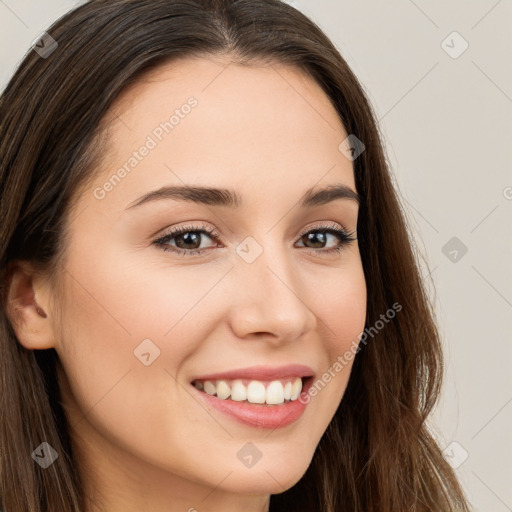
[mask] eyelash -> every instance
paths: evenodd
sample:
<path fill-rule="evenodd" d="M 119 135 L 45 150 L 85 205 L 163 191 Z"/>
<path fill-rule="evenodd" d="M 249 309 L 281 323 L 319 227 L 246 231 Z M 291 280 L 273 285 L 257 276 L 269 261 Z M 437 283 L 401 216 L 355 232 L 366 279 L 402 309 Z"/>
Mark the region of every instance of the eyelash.
<path fill-rule="evenodd" d="M 190 256 L 196 254 L 200 254 L 209 249 L 183 249 L 168 245 L 166 242 L 182 234 L 191 232 L 205 234 L 214 239 L 216 239 L 221 235 L 215 230 L 204 224 L 201 228 L 194 226 L 184 226 L 170 229 L 167 233 L 153 242 L 157 246 L 164 251 L 170 251 L 185 256 Z M 337 228 L 335 224 L 324 224 L 304 231 L 299 235 L 299 239 L 310 233 L 319 232 L 331 234 L 338 237 L 340 246 L 328 249 L 320 249 L 305 251 L 309 254 L 330 254 L 336 252 L 340 253 L 342 248 L 356 240 L 355 232 Z"/>

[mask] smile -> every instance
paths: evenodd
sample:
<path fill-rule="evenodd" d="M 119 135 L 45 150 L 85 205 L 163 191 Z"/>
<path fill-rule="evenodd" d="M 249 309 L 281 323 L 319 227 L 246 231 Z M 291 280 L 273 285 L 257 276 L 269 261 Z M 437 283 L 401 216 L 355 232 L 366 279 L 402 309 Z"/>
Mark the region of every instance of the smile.
<path fill-rule="evenodd" d="M 197 380 L 193 381 L 193 384 L 196 388 L 220 399 L 257 404 L 278 405 L 297 400 L 302 390 L 303 384 L 301 377 L 295 377 L 279 380 L 265 381 L 244 379 L 207 381 Z"/>
<path fill-rule="evenodd" d="M 300 400 L 301 396 L 306 395 L 313 382 L 313 377 L 289 377 L 279 380 L 265 381 L 240 379 L 228 380 L 221 379 L 217 380 L 194 380 L 191 387 L 206 406 L 215 409 L 232 420 L 253 428 L 273 430 L 287 426 L 295 422 L 301 417 L 309 403 L 309 400 Z"/>

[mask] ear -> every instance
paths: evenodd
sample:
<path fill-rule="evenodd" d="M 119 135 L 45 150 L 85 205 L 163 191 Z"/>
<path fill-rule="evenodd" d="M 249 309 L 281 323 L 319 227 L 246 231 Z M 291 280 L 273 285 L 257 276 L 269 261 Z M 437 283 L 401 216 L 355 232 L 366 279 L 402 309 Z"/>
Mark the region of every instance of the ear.
<path fill-rule="evenodd" d="M 33 350 L 53 348 L 55 343 L 50 307 L 50 297 L 48 285 L 42 276 L 36 272 L 30 264 L 20 260 L 9 262 L 7 273 L 7 293 L 6 312 L 19 341 L 25 348 Z"/>

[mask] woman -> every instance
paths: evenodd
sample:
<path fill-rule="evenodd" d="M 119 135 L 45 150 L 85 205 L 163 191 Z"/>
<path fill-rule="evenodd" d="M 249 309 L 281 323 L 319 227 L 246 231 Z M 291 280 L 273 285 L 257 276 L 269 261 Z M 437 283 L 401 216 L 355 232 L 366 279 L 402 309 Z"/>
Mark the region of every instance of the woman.
<path fill-rule="evenodd" d="M 328 38 L 302 13 L 277 0 L 168 1 L 100 0 L 87 2 L 57 21 L 21 64 L 0 99 L 2 287 L 0 474 L 2 509 L 9 512 L 42 511 L 339 511 L 468 511 L 468 506 L 455 476 L 425 424 L 439 391 L 442 367 L 439 339 L 398 198 L 391 182 L 373 113 L 359 82 Z"/>

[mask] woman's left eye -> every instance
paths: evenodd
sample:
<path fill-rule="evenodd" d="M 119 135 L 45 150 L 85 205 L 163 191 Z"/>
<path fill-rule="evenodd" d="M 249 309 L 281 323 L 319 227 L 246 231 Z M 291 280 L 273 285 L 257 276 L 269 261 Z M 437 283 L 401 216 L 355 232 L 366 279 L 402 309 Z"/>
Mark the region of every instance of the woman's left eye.
<path fill-rule="evenodd" d="M 171 251 L 186 256 L 203 253 L 206 249 L 197 247 L 201 245 L 202 237 L 205 235 L 211 239 L 217 239 L 220 235 L 215 230 L 205 226 L 200 227 L 194 226 L 183 226 L 185 227 L 174 228 L 158 239 L 152 242 L 158 247 L 165 251 Z M 302 233 L 299 238 L 299 242 L 305 243 L 324 244 L 328 242 L 328 237 L 335 237 L 338 241 L 337 245 L 327 249 L 323 248 L 311 250 L 307 252 L 314 254 L 340 252 L 343 247 L 350 244 L 357 239 L 354 232 L 350 232 L 344 229 L 339 229 L 336 224 L 313 227 Z M 168 244 L 173 240 L 176 245 Z"/>

